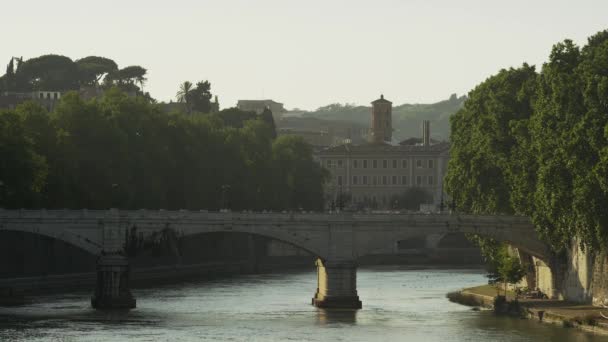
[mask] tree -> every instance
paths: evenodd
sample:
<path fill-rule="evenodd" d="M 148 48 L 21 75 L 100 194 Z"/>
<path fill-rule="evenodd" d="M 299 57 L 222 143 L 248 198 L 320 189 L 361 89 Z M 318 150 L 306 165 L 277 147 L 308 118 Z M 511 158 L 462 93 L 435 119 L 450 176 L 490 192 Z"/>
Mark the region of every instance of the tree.
<path fill-rule="evenodd" d="M 116 63 L 112 60 L 104 57 L 93 56 L 89 56 L 75 61 L 76 64 L 80 73 L 80 80 L 82 84 L 87 85 L 98 85 L 100 80 L 103 76 L 117 71 L 118 67 Z"/>
<path fill-rule="evenodd" d="M 26 208 L 37 207 L 39 195 L 43 188 L 47 174 L 47 164 L 43 157 L 36 153 L 32 140 L 27 136 L 23 122 L 19 115 L 13 111 L 0 111 L 0 154 L 3 158 L 0 158 L 0 207 L 9 208 Z"/>
<path fill-rule="evenodd" d="M 79 85 L 79 74 L 77 65 L 68 57 L 57 55 L 44 55 L 39 57 L 30 59 L 24 62 L 19 64 L 16 77 L 20 78 L 28 89 L 18 89 L 18 91 L 43 90 L 59 90 L 63 91 L 72 90 L 77 90 Z"/>
<path fill-rule="evenodd" d="M 274 188 L 274 204 L 275 208 L 285 208 L 294 209 L 303 208 L 307 210 L 320 210 L 324 208 L 323 197 L 323 185 L 328 178 L 328 172 L 312 159 L 312 148 L 301 137 L 293 136 L 280 136 L 273 142 L 272 149 Z"/>
<path fill-rule="evenodd" d="M 192 110 L 191 106 L 191 102 L 193 85 L 190 81 L 185 81 L 181 84 L 180 85 L 179 90 L 176 95 L 177 99 L 177 101 L 181 103 L 185 103 L 186 107 L 187 113 L 190 114 Z"/>
<path fill-rule="evenodd" d="M 104 80 L 105 86 L 109 88 L 113 85 L 117 86 L 124 91 L 130 92 L 134 92 L 138 94 L 142 93 L 143 86 L 147 79 L 145 77 L 147 70 L 140 66 L 134 65 L 136 66 L 129 66 L 122 69 L 117 70 L 107 75 Z M 136 85 L 139 84 L 139 87 Z"/>
<path fill-rule="evenodd" d="M 210 90 L 211 84 L 207 81 L 200 81 L 202 82 L 197 82 L 196 87 L 192 91 L 192 110 L 196 112 L 203 113 L 208 113 L 212 112 L 212 106 L 211 101 L 212 95 Z"/>

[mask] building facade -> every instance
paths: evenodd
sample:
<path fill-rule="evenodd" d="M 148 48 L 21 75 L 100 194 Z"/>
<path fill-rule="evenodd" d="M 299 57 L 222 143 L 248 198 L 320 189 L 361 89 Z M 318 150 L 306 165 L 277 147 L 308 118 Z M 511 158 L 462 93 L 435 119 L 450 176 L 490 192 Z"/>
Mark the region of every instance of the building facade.
<path fill-rule="evenodd" d="M 6 92 L 0 93 L 0 109 L 15 109 L 18 105 L 27 101 L 33 101 L 38 103 L 44 107 L 49 111 L 53 110 L 56 105 L 58 104 L 63 94 L 61 91 L 38 91 L 26 92 Z"/>
<path fill-rule="evenodd" d="M 353 206 L 368 206 L 373 203 L 374 207 L 386 209 L 394 206 L 393 198 L 402 194 L 412 188 L 418 188 L 428 193 L 432 200 L 429 204 L 437 207 L 444 200 L 443 187 L 443 179 L 447 170 L 447 164 L 449 156 L 449 144 L 445 142 L 430 142 L 430 122 L 423 122 L 422 143 L 410 144 L 391 144 L 392 134 L 391 102 L 382 97 L 372 103 L 372 116 L 369 139 L 367 143 L 357 145 L 353 144 L 346 144 L 330 147 L 319 151 L 315 156 L 319 163 L 332 174 L 329 183 L 326 187 L 326 195 L 328 202 L 334 202 L 340 198 L 347 198 Z"/>

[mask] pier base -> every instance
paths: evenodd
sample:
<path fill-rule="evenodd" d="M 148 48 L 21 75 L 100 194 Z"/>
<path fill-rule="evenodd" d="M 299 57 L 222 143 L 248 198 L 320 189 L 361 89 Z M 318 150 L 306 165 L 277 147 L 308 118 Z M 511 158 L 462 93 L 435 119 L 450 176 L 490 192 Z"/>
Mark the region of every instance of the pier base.
<path fill-rule="evenodd" d="M 318 287 L 312 302 L 313 305 L 320 308 L 353 309 L 361 309 L 362 303 L 359 299 L 356 288 L 356 263 L 349 261 L 334 262 L 317 259 Z"/>
<path fill-rule="evenodd" d="M 96 309 L 131 309 L 136 307 L 136 300 L 132 295 L 129 286 L 129 266 L 128 259 L 122 255 L 114 254 L 109 255 L 104 255 L 99 258 L 97 268 L 97 279 L 95 293 L 91 300 L 92 307 Z"/>

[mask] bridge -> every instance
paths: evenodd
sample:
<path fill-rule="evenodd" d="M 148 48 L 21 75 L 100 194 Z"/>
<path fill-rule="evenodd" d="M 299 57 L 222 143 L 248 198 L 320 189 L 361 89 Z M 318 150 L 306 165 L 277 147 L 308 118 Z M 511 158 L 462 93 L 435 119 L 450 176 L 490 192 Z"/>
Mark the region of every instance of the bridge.
<path fill-rule="evenodd" d="M 94 308 L 135 308 L 135 301 L 128 286 L 129 264 L 125 249 L 130 235 L 142 239 L 168 231 L 183 239 L 193 235 L 220 232 L 237 232 L 258 235 L 288 243 L 308 251 L 317 257 L 318 286 L 312 301 L 314 305 L 324 308 L 361 308 L 361 302 L 357 293 L 356 279 L 357 259 L 406 239 L 422 236 L 452 233 L 473 233 L 507 243 L 530 255 L 547 261 L 552 255 L 547 245 L 539 240 L 529 219 L 525 217 L 511 216 L 484 216 L 441 214 L 366 214 L 352 213 L 336 214 L 314 213 L 246 213 L 193 211 L 107 210 L 0 210 L 0 231 L 18 231 L 42 235 L 63 241 L 98 256 L 97 282 L 92 302 Z"/>

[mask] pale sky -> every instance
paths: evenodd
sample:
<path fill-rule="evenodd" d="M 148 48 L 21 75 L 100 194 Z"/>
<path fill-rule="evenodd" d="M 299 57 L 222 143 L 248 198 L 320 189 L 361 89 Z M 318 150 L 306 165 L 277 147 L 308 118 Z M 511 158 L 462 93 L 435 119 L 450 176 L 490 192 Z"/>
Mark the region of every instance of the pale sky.
<path fill-rule="evenodd" d="M 312 109 L 335 102 L 367 105 L 382 93 L 395 104 L 408 103 L 428 103 L 446 99 L 451 93 L 465 94 L 476 85 L 502 68 L 521 65 L 524 61 L 539 66 L 546 60 L 553 44 L 568 37 L 583 46 L 588 36 L 608 27 L 608 0 L 515 0 L 503 1 L 481 0 L 298 0 L 176 0 L 168 1 L 146 0 L 88 0 L 12 1 L 2 2 L 0 64 L 5 65 L 12 56 L 22 56 L 26 59 L 49 53 L 60 54 L 76 59 L 93 54 L 114 59 L 120 67 L 136 64 L 148 68 L 148 80 L 145 90 L 161 102 L 174 99 L 180 82 L 209 80 L 222 108 L 234 106 L 237 100 L 270 98 L 283 103 L 289 108 Z"/>

